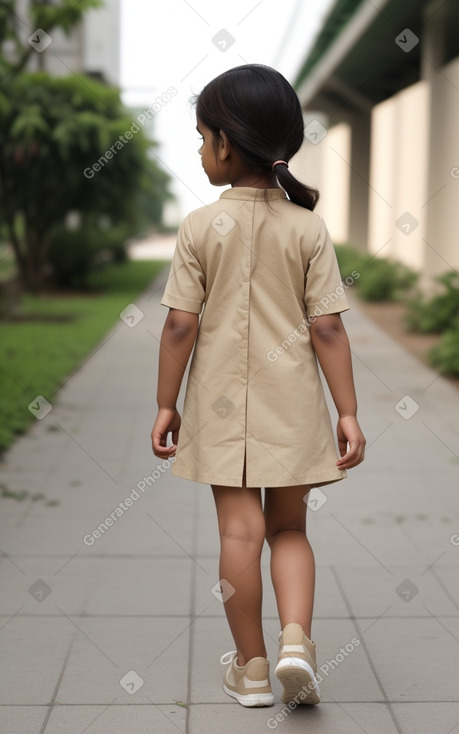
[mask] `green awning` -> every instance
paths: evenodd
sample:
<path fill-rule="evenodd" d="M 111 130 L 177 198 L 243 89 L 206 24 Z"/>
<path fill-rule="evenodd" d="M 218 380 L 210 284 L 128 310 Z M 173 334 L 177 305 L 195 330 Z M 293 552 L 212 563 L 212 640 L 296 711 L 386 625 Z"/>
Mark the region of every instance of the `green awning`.
<path fill-rule="evenodd" d="M 422 58 L 427 53 L 423 46 L 423 29 L 434 24 L 439 28 L 443 38 L 443 56 L 440 66 L 459 55 L 459 2 L 455 0 L 439 0 L 433 3 L 429 0 L 389 0 L 378 10 L 375 4 L 368 7 L 368 0 L 337 0 L 330 12 L 299 72 L 294 84 L 305 107 L 319 109 L 324 106 L 352 109 L 366 103 L 371 106 L 387 98 L 421 78 Z M 337 48 L 342 40 L 357 27 L 362 14 L 371 11 L 372 16 L 366 27 L 358 34 L 350 48 L 344 50 L 340 58 Z M 330 72 L 314 85 L 308 85 L 329 62 L 332 54 L 337 54 L 337 59 Z M 301 88 L 309 90 L 302 98 Z"/>

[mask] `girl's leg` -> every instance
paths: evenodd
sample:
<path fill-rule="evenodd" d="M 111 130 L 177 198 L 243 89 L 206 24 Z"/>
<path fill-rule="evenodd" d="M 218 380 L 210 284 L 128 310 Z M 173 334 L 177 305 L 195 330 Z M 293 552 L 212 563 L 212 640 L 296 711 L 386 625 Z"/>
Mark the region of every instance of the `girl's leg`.
<path fill-rule="evenodd" d="M 294 487 L 266 488 L 265 497 L 266 539 L 271 549 L 271 575 L 276 597 L 280 622 L 282 630 L 287 624 L 294 622 L 302 627 L 307 637 L 311 640 L 311 627 L 313 610 L 315 577 L 315 562 L 313 552 L 306 535 L 306 503 L 304 499 L 310 490 L 310 486 L 292 486 Z"/>
<path fill-rule="evenodd" d="M 243 666 L 254 657 L 266 657 L 262 626 L 262 583 L 260 565 L 260 560 L 265 534 L 265 524 L 259 488 L 231 487 L 211 485 L 216 505 L 221 543 L 221 550 L 219 570 L 220 579 L 226 579 L 236 590 L 224 603 L 226 614 L 238 654 L 237 664 Z"/>

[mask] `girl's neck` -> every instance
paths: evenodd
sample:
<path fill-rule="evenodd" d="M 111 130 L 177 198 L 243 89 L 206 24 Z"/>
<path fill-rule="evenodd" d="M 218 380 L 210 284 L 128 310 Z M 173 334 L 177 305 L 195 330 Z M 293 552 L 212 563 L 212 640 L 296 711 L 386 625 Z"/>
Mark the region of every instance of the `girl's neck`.
<path fill-rule="evenodd" d="M 248 171 L 249 172 L 241 172 L 234 180 L 230 182 L 232 187 L 246 187 L 263 189 L 261 188 L 279 188 L 276 177 L 274 173 L 256 173 Z"/>

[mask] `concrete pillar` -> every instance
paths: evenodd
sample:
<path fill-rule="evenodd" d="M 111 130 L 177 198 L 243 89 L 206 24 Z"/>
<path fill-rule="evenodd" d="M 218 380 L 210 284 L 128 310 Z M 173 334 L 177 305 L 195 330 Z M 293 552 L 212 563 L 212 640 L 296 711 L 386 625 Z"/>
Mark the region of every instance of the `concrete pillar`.
<path fill-rule="evenodd" d="M 427 293 L 433 292 L 438 288 L 434 280 L 435 276 L 457 268 L 458 263 L 456 227 L 458 191 L 458 183 L 449 172 L 453 169 L 452 162 L 458 161 L 459 146 L 457 131 L 459 116 L 459 104 L 457 98 L 457 84 L 459 67 L 458 58 L 445 67 L 445 4 L 438 0 L 433 0 L 424 8 L 421 38 L 421 76 L 428 82 L 430 90 L 429 125 L 427 187 L 426 202 L 424 206 L 426 223 L 424 241 L 424 267 L 421 274 L 420 287 Z"/>
<path fill-rule="evenodd" d="M 435 79 L 436 72 L 445 62 L 445 11 L 447 3 L 442 0 L 434 0 L 424 8 L 423 17 L 422 33 L 420 41 L 421 45 L 420 75 L 421 79 L 431 82 Z"/>
<path fill-rule="evenodd" d="M 290 169 L 293 175 L 303 182 L 318 189 L 320 194 L 319 201 L 314 211 L 324 218 L 333 241 L 336 245 L 349 242 L 348 214 L 349 207 L 350 161 L 350 128 L 348 124 L 342 123 L 330 127 L 328 119 L 320 112 L 305 115 L 306 138 L 300 150 L 290 161 Z M 327 131 L 324 137 L 317 142 L 308 138 L 308 124 L 312 121 L 321 123 Z"/>
<path fill-rule="evenodd" d="M 428 189 L 424 207 L 426 212 L 425 251 L 425 266 L 420 285 L 428 292 L 437 287 L 433 279 L 436 275 L 459 270 L 459 249 L 457 245 L 457 215 L 459 196 L 459 138 L 457 133 L 459 122 L 459 96 L 457 92 L 459 81 L 459 56 L 443 65 L 445 56 L 445 35 L 446 27 L 440 2 L 428 6 L 424 15 L 424 22 L 421 40 L 422 46 L 422 55 L 426 57 L 422 65 L 422 71 L 430 86 L 430 103 Z"/>
<path fill-rule="evenodd" d="M 370 112 L 353 112 L 350 118 L 351 134 L 350 180 L 349 215 L 349 243 L 353 246 L 363 250 L 367 250 L 368 234 L 368 227 L 370 160 L 371 117 Z"/>

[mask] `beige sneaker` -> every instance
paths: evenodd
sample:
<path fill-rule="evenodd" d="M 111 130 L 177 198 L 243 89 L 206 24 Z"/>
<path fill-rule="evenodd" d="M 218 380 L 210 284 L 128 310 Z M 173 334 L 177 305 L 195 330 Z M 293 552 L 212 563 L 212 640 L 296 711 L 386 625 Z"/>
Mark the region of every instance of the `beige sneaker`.
<path fill-rule="evenodd" d="M 286 625 L 279 635 L 279 658 L 275 670 L 275 674 L 282 684 L 284 689 L 281 699 L 283 703 L 294 702 L 298 704 L 318 704 L 320 700 L 320 693 L 318 683 L 316 679 L 317 668 L 315 650 L 315 643 L 307 638 L 301 626 L 295 623 L 291 623 Z"/>
<path fill-rule="evenodd" d="M 270 706 L 274 704 L 274 699 L 269 681 L 269 663 L 267 659 L 262 657 L 256 657 L 249 660 L 245 666 L 240 666 L 236 665 L 237 655 L 236 651 L 232 651 L 222 656 L 221 661 L 222 664 L 230 663 L 224 675 L 223 690 L 230 696 L 236 699 L 242 706 L 249 707 Z"/>

